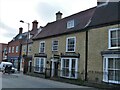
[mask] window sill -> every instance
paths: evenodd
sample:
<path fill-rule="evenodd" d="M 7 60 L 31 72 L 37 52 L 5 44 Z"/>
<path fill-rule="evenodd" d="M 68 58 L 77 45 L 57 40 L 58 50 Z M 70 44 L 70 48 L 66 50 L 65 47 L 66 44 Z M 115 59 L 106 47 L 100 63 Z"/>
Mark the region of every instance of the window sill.
<path fill-rule="evenodd" d="M 120 84 L 120 82 L 119 81 L 107 80 L 103 80 L 103 82 L 109 83 Z"/>
<path fill-rule="evenodd" d="M 66 76 L 59 76 L 62 78 L 73 79 L 78 79 L 76 77 L 72 77 Z"/>
<path fill-rule="evenodd" d="M 120 49 L 120 47 L 109 47 L 108 49 L 110 50 L 115 49 Z"/>
<path fill-rule="evenodd" d="M 33 72 L 35 73 L 44 74 L 44 72 L 36 71 Z"/>
<path fill-rule="evenodd" d="M 58 50 L 52 50 L 52 52 L 58 52 Z"/>
<path fill-rule="evenodd" d="M 75 53 L 75 51 L 66 51 L 66 53 Z"/>

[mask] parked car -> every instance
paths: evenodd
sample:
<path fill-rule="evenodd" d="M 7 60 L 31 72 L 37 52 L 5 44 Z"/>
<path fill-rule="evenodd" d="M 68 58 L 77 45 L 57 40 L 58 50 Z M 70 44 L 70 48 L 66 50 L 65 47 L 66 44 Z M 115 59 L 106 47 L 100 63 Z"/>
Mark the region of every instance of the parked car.
<path fill-rule="evenodd" d="M 1 62 L 0 65 L 0 70 L 3 72 L 7 64 L 8 66 L 11 65 L 12 67 L 12 68 L 11 72 L 14 73 L 18 70 L 12 66 L 14 65 L 10 62 Z"/>

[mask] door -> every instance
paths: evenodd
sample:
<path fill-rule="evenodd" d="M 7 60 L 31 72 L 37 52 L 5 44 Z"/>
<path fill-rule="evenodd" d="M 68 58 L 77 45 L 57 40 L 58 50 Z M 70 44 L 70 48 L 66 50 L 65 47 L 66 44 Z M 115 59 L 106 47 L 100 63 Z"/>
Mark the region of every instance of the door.
<path fill-rule="evenodd" d="M 53 59 L 52 64 L 52 68 L 51 72 L 52 70 L 51 76 L 54 77 L 58 76 L 58 65 L 57 61 L 54 61 Z"/>

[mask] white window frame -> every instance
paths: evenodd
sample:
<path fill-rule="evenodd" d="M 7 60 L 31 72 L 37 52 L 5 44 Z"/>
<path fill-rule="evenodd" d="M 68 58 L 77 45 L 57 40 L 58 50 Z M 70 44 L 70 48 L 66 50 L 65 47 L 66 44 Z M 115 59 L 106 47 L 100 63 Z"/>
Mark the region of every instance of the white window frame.
<path fill-rule="evenodd" d="M 39 47 L 39 53 L 41 53 L 45 53 L 45 47 L 45 41 L 41 41 Z M 44 43 L 44 47 L 42 47 L 41 46 L 42 43 Z M 41 50 L 41 48 L 43 48 L 44 50 L 43 52 Z"/>
<path fill-rule="evenodd" d="M 12 48 L 12 53 L 14 53 L 14 45 Z"/>
<path fill-rule="evenodd" d="M 59 41 L 58 40 L 53 40 L 52 43 L 52 51 L 57 51 L 58 51 L 58 49 Z M 58 42 L 58 43 L 56 46 L 54 43 L 56 41 Z M 57 47 L 57 49 L 55 50 L 54 47 Z"/>
<path fill-rule="evenodd" d="M 4 52 L 2 53 L 7 54 L 7 50 L 5 46 L 4 51 Z"/>
<path fill-rule="evenodd" d="M 78 58 L 61 58 L 61 71 L 60 76 L 65 78 L 69 78 L 76 79 L 78 78 Z M 63 76 L 63 72 L 62 72 L 64 67 L 63 66 L 64 61 L 63 63 L 64 59 L 69 59 L 69 75 L 67 76 Z M 72 64 L 72 60 L 75 59 L 75 77 L 73 77 L 71 76 Z"/>
<path fill-rule="evenodd" d="M 25 54 L 27 50 L 27 46 L 25 44 L 23 47 L 23 51 Z"/>
<path fill-rule="evenodd" d="M 16 53 L 18 53 L 18 48 L 20 47 L 16 46 Z"/>
<path fill-rule="evenodd" d="M 76 37 L 69 37 L 66 39 L 66 52 L 75 52 L 76 48 Z M 74 46 L 74 50 L 72 51 L 68 51 L 68 41 L 69 39 L 73 39 L 74 38 L 74 43 L 75 41 Z"/>
<path fill-rule="evenodd" d="M 69 20 L 67 23 L 67 29 L 73 28 L 75 24 L 74 21 L 75 20 Z"/>
<path fill-rule="evenodd" d="M 40 73 L 44 73 L 45 72 L 45 68 L 46 58 L 42 58 L 41 56 L 41 58 L 39 57 L 35 57 L 34 62 L 34 71 Z M 41 65 L 42 59 L 43 59 L 43 70 L 41 72 Z M 36 60 L 38 60 L 38 70 L 36 70 Z"/>
<path fill-rule="evenodd" d="M 116 49 L 120 48 L 120 47 L 116 46 L 118 47 L 111 47 L 111 31 L 113 31 L 120 30 L 120 28 L 116 28 L 112 29 L 109 29 L 108 34 L 109 34 L 108 37 L 108 49 Z M 118 35 L 117 34 L 117 36 L 118 36 Z"/>
<path fill-rule="evenodd" d="M 28 52 L 32 52 L 32 45 L 29 45 L 28 48 Z"/>
<path fill-rule="evenodd" d="M 108 68 L 109 70 L 108 65 L 108 61 L 109 63 L 108 59 L 111 58 L 115 58 L 113 59 L 118 58 L 120 58 L 119 55 L 115 55 L 109 54 L 111 55 L 104 55 L 103 58 L 103 81 L 106 82 L 113 83 L 120 84 L 120 81 L 108 80 L 109 79 L 108 76 L 109 72 L 108 74 Z M 120 70 L 120 69 L 114 69 L 116 70 Z"/>

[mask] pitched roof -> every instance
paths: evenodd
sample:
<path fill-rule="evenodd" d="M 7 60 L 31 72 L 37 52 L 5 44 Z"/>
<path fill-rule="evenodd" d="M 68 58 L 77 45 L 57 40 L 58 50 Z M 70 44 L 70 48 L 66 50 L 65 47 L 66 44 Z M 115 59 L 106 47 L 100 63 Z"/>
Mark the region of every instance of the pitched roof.
<path fill-rule="evenodd" d="M 39 29 L 37 29 L 29 31 L 30 35 L 34 35 L 31 37 L 30 36 L 30 40 L 29 38 L 27 42 L 27 38 L 25 39 L 24 40 L 22 44 L 25 45 L 26 43 L 30 43 L 29 44 L 33 43 L 33 42 L 32 38 L 37 34 Z M 26 37 L 28 35 L 28 31 L 27 33 Z"/>
<path fill-rule="evenodd" d="M 120 10 L 119 12 L 120 8 L 120 2 L 108 2 L 108 3 L 98 6 L 97 7 L 92 19 L 91 20 L 91 24 L 90 22 L 89 26 L 93 26 L 102 25 L 109 24 L 115 22 L 120 21 Z"/>
<path fill-rule="evenodd" d="M 67 17 L 53 22 L 47 24 L 37 36 L 32 39 L 35 40 L 48 37 L 53 36 L 55 36 L 68 33 L 80 30 L 85 28 L 89 21 L 93 15 L 94 11 L 95 11 L 96 7 L 80 12 Z M 75 24 L 75 27 L 68 29 L 67 28 L 67 22 L 70 20 L 74 20 Z"/>
<path fill-rule="evenodd" d="M 27 36 L 27 32 L 19 34 L 17 34 L 12 40 L 7 43 L 9 43 L 13 41 L 21 40 L 25 40 Z"/>

